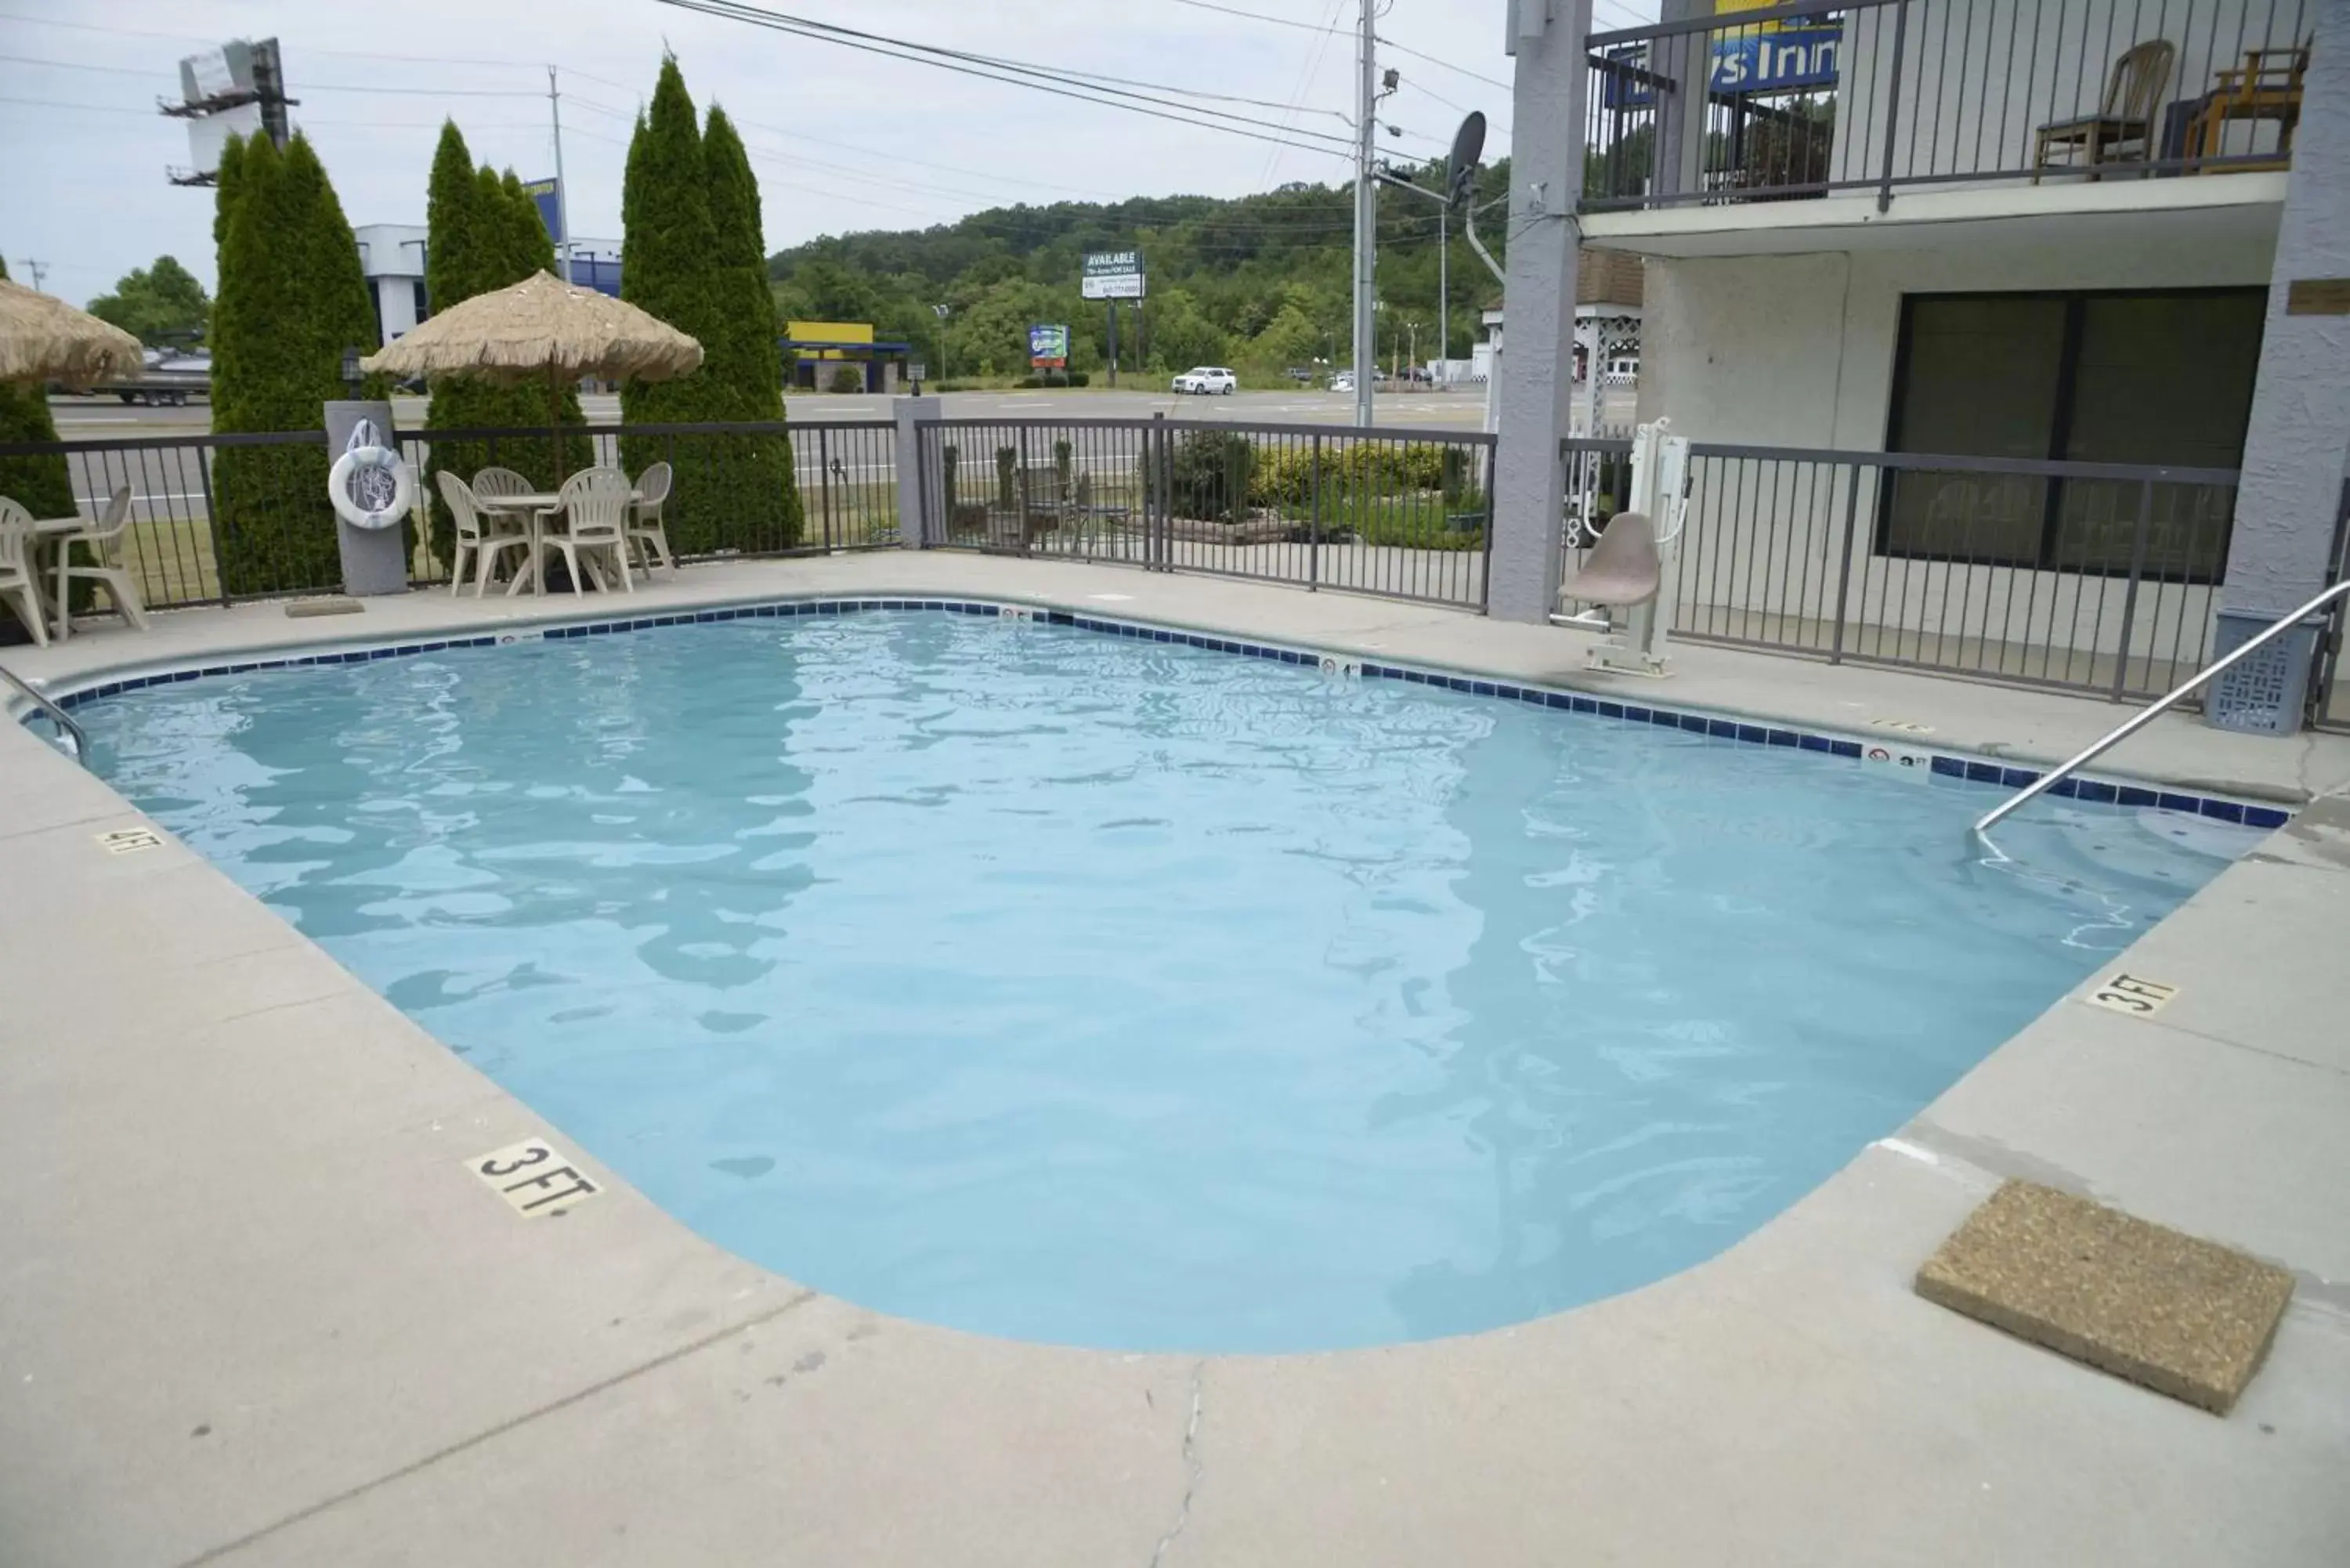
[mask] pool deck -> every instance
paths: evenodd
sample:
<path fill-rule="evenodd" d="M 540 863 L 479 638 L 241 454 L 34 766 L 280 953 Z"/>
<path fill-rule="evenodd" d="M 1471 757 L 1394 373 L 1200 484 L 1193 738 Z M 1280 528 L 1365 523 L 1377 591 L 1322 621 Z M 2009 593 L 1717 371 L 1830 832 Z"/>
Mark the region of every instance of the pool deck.
<path fill-rule="evenodd" d="M 152 1564 L 745 1564 L 1166 1565 L 1695 1563 L 2325 1564 L 2350 1562 L 2350 738 L 2225 736 L 2186 719 L 2159 721 L 2099 771 L 2309 806 L 2146 937 L 2117 966 L 2180 989 L 2149 1019 L 2062 1000 L 1905 1127 L 1718 1259 L 1640 1291 L 1512 1330 L 1368 1352 L 1274 1357 L 1122 1355 L 1004 1343 L 868 1314 L 733 1258 L 658 1211 L 179 843 L 111 855 L 96 836 L 141 821 L 113 792 L 20 725 L 0 724 L 0 1563 L 16 1568 Z M 693 568 L 629 603 L 632 612 L 777 595 L 939 595 L 1023 601 L 1868 733 L 1882 724 L 1930 726 L 1930 743 L 2043 763 L 2085 744 L 2126 711 L 2084 699 L 1688 647 L 1666 683 L 1583 677 L 1580 637 L 1432 608 L 1118 568 L 897 553 Z M 2009 1174 L 2073 1189 L 2280 1263 L 2299 1284 L 2267 1366 L 2224 1420 L 2031 1347 L 1915 1297 L 1915 1268 Z M 296 642 L 400 637 L 608 607 L 425 597 L 370 601 L 364 615 L 294 621 L 276 604 L 161 615 L 145 638 L 108 629 L 4 659 L 36 680 Z M 469 1159 L 546 1134 L 608 1188 L 557 1219 L 522 1220 L 472 1173 Z"/>

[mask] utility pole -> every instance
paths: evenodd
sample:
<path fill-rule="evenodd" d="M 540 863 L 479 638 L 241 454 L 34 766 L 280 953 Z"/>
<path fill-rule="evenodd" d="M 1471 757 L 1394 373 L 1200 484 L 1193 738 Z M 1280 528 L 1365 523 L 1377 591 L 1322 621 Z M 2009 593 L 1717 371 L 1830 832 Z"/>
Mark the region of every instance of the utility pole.
<path fill-rule="evenodd" d="M 553 130 L 556 189 L 556 253 L 560 275 L 566 284 L 572 282 L 571 244 L 567 218 L 567 190 L 564 179 L 563 147 L 556 67 L 551 64 L 547 68 L 551 118 Z"/>
<path fill-rule="evenodd" d="M 1357 126 L 1357 149 L 1353 281 L 1355 415 L 1357 425 L 1367 428 L 1375 423 L 1374 392 L 1376 345 L 1374 310 L 1377 189 L 1374 161 L 1378 83 L 1374 24 L 1375 0 L 1360 0 L 1359 71 Z"/>
<path fill-rule="evenodd" d="M 1440 312 L 1437 335 L 1440 342 L 1438 359 L 1450 363 L 1449 260 L 1449 220 L 1451 206 L 1449 202 L 1440 210 Z"/>
<path fill-rule="evenodd" d="M 43 261 L 27 258 L 25 265 L 31 276 L 33 289 L 37 292 L 41 291 L 44 279 L 49 265 Z"/>

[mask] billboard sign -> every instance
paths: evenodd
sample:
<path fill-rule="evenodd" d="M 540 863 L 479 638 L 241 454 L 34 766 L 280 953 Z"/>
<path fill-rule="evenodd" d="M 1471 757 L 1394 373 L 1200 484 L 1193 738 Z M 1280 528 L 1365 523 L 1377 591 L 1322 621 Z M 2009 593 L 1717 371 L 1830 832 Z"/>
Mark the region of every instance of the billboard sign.
<path fill-rule="evenodd" d="M 1087 254 L 1084 258 L 1081 294 L 1087 300 L 1142 299 L 1147 296 L 1143 261 L 1139 250 Z"/>
<path fill-rule="evenodd" d="M 559 247 L 567 238 L 562 231 L 562 214 L 558 182 L 552 177 L 525 182 L 523 188 L 534 202 L 552 241 Z"/>
<path fill-rule="evenodd" d="M 1029 330 L 1029 337 L 1032 369 L 1066 369 L 1069 351 L 1069 327 L 1065 324 L 1055 325 L 1033 325 Z"/>

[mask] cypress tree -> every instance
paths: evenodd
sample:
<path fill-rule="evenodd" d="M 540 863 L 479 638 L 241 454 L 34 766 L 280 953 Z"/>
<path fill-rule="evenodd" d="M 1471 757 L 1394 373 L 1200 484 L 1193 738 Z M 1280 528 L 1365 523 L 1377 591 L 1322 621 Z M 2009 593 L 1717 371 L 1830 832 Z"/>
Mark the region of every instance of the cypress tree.
<path fill-rule="evenodd" d="M 285 165 L 305 254 L 299 286 L 310 334 L 305 375 L 315 375 L 319 401 L 345 395 L 342 369 L 346 350 L 356 348 L 363 357 L 380 346 L 377 310 L 364 274 L 354 234 L 331 182 L 307 138 L 296 136 L 286 149 Z M 388 396 L 389 387 L 379 380 L 366 389 L 367 396 Z M 303 425 L 322 419 L 322 412 L 314 407 Z"/>
<path fill-rule="evenodd" d="M 0 457 L 0 494 L 20 503 L 36 519 L 72 515 L 76 508 L 67 458 L 62 453 L 46 456 Z M 38 384 L 22 385 L 0 382 L 0 442 L 55 442 L 58 438 L 44 389 Z M 9 276 L 4 261 L 0 260 L 0 279 Z"/>
<path fill-rule="evenodd" d="M 702 371 L 728 391 L 735 421 L 782 421 L 785 415 L 781 386 L 780 339 L 773 294 L 767 278 L 760 193 L 743 143 L 722 108 L 712 106 L 702 143 L 713 231 L 717 318 Z M 733 543 L 747 550 L 785 550 L 799 544 L 804 516 L 787 435 L 743 438 L 743 483 L 727 487 L 738 509 L 726 519 Z"/>
<path fill-rule="evenodd" d="M 341 359 L 346 346 L 371 349 L 376 340 L 374 316 L 350 230 L 325 172 L 306 140 L 297 136 L 281 155 L 265 136 L 251 139 L 243 149 L 232 193 L 219 209 L 225 222 L 214 315 L 213 424 L 217 432 L 317 431 L 325 401 L 342 395 Z M 222 588 L 234 596 L 300 591 L 332 586 L 340 576 L 335 520 L 325 487 L 328 456 L 320 443 L 224 449 L 214 459 L 214 491 Z"/>
<path fill-rule="evenodd" d="M 502 177 L 488 166 L 474 167 L 462 133 L 452 121 L 445 124 L 435 153 L 428 192 L 427 292 L 435 313 L 482 293 L 509 286 L 554 265 L 553 245 L 534 202 L 511 171 Z M 494 449 L 488 441 L 436 441 L 428 459 L 427 487 L 432 493 L 433 554 L 446 560 L 448 521 L 431 472 L 446 470 L 466 479 L 494 462 L 520 472 L 550 490 L 567 473 L 593 460 L 587 441 L 567 441 L 564 462 L 551 462 L 544 441 L 500 441 Z M 483 429 L 537 431 L 546 428 L 547 404 L 543 386 L 502 387 L 473 378 L 443 378 L 434 381 L 427 427 L 432 430 Z M 584 423 L 575 392 L 564 398 L 564 423 Z"/>
<path fill-rule="evenodd" d="M 718 329 L 713 296 L 715 242 L 696 114 L 674 57 L 665 57 L 650 108 L 632 137 L 624 176 L 623 208 L 624 239 L 623 298 L 702 343 L 706 355 Z M 629 383 L 622 389 L 623 418 L 629 423 L 723 419 L 730 412 L 723 398 L 712 399 L 713 379 L 705 369 L 685 379 L 662 383 Z"/>
<path fill-rule="evenodd" d="M 773 311 L 761 281 L 761 308 L 727 286 L 728 272 L 759 252 L 757 197 L 737 137 L 720 116 L 715 161 L 696 124 L 693 107 L 674 58 L 665 57 L 652 100 L 631 139 L 623 196 L 623 297 L 701 342 L 705 364 L 695 375 L 675 382 L 622 387 L 623 419 L 630 423 L 734 421 L 780 416 Z M 797 542 L 800 514 L 787 444 L 782 438 L 744 436 L 682 438 L 675 446 L 676 486 L 664 520 L 681 554 L 732 547 L 750 551 L 787 548 Z M 623 462 L 633 471 L 671 453 L 667 438 L 640 437 L 623 442 Z M 763 333 L 764 348 L 751 345 Z"/>

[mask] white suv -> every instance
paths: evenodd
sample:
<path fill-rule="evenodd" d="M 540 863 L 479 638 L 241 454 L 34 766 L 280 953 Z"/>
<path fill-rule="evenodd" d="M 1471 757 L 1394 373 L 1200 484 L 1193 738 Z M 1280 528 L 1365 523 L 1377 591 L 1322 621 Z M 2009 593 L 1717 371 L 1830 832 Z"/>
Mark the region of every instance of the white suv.
<path fill-rule="evenodd" d="M 1232 369 L 1222 368 L 1197 367 L 1174 378 L 1171 389 L 1176 393 L 1206 395 L 1214 394 L 1229 395 L 1237 389 L 1237 379 Z"/>

